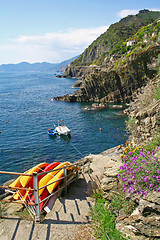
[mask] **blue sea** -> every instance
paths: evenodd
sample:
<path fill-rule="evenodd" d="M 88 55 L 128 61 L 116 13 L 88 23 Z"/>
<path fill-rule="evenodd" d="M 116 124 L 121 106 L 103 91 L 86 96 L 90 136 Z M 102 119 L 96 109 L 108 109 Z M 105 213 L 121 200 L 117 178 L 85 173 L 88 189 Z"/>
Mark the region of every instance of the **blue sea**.
<path fill-rule="evenodd" d="M 114 110 L 108 109 L 96 111 L 89 111 L 83 110 L 88 103 L 71 103 L 56 101 L 51 101 L 51 98 L 73 93 L 76 89 L 71 88 L 75 80 L 65 78 L 56 78 L 55 74 L 50 72 L 45 73 L 29 72 L 14 73 L 0 73 L 0 150 L 0 171 L 4 171 L 23 172 L 41 162 L 46 162 L 50 163 L 54 161 L 58 161 L 62 162 L 67 161 L 73 162 L 90 153 L 96 154 L 125 142 L 128 137 L 125 124 L 126 117 L 118 110 Z M 60 118 L 64 120 L 66 125 L 71 131 L 71 138 L 63 138 L 59 136 L 53 137 L 48 136 L 47 132 L 48 128 L 54 128 Z M 0 175 L 0 184 L 12 177 Z M 100 127 L 102 130 L 100 133 Z"/>

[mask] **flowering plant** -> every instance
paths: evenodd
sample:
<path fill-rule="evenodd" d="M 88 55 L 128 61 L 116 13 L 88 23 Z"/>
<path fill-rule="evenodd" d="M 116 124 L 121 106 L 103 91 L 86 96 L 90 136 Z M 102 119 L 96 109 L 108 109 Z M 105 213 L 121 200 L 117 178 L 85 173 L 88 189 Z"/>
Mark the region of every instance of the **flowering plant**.
<path fill-rule="evenodd" d="M 148 190 L 153 190 L 160 191 L 160 147 L 158 147 L 157 150 L 153 149 L 151 153 L 149 150 L 146 154 L 143 150 L 143 148 L 140 149 L 140 153 L 139 154 L 135 154 L 132 150 L 128 152 L 128 150 L 126 155 L 123 155 L 123 159 L 122 159 L 124 163 L 120 168 L 120 172 L 117 176 L 122 179 L 123 187 L 123 192 L 127 191 L 132 193 L 137 192 L 137 194 L 141 194 L 146 197 Z"/>
<path fill-rule="evenodd" d="M 132 142 L 127 143 L 129 142 L 125 142 L 125 148 L 122 148 L 121 144 L 120 146 L 118 146 L 119 151 L 121 149 L 122 154 L 121 157 L 122 158 L 126 155 L 131 151 L 136 154 L 139 154 L 141 146 L 140 148 L 140 146 L 136 147 L 133 147 L 133 146 Z"/>

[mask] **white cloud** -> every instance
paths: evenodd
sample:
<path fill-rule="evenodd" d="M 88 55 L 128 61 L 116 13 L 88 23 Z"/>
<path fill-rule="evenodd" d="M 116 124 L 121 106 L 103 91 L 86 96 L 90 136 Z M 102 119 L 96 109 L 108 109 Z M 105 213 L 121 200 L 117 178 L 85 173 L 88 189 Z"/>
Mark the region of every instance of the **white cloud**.
<path fill-rule="evenodd" d="M 135 10 L 137 9 L 125 9 L 127 10 L 123 10 L 119 12 L 118 13 L 117 15 L 122 18 L 123 18 L 129 15 L 134 15 L 138 13 L 141 9 Z M 151 11 L 160 11 L 160 9 L 156 9 L 152 8 L 153 9 L 147 8 L 145 8 Z"/>
<path fill-rule="evenodd" d="M 148 9 L 151 11 L 160 11 L 160 9 L 156 9 L 152 8 L 154 9 Z"/>
<path fill-rule="evenodd" d="M 138 13 L 139 11 L 140 10 L 136 10 L 132 9 L 134 10 L 130 9 L 125 9 L 127 10 L 123 10 L 118 13 L 118 16 L 122 18 L 123 18 L 129 15 L 134 15 Z"/>
<path fill-rule="evenodd" d="M 30 44 L 40 46 L 44 46 L 49 47 L 49 46 L 53 49 L 57 49 L 58 46 L 61 49 L 72 49 L 72 50 L 76 49 L 76 52 L 79 48 L 79 51 L 82 51 L 84 47 L 88 46 L 92 41 L 96 39 L 99 35 L 107 30 L 107 26 L 102 26 L 97 28 L 81 29 L 70 29 L 65 32 L 51 33 L 46 33 L 45 35 L 39 36 L 21 36 L 14 41 L 20 44 Z"/>
<path fill-rule="evenodd" d="M 59 31 L 61 32 L 55 32 L 47 33 L 43 35 L 32 36 L 27 36 L 23 35 L 15 39 L 10 39 L 7 44 L 0 44 L 0 50 L 1 56 L 5 55 L 4 56 L 1 61 L 8 58 L 10 62 L 17 62 L 24 61 L 35 62 L 40 61 L 57 62 L 62 61 L 69 58 L 77 55 L 83 52 L 85 48 L 89 46 L 95 39 L 107 30 L 108 26 L 102 26 L 97 28 L 75 29 L 69 29 L 65 32 Z"/>

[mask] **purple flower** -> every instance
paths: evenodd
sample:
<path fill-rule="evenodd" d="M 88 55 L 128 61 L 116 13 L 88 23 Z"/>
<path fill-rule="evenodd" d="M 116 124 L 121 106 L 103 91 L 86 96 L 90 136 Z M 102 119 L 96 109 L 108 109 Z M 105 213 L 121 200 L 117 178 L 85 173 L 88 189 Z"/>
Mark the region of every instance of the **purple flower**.
<path fill-rule="evenodd" d="M 144 198 L 147 194 L 147 191 L 146 190 L 143 194 Z"/>
<path fill-rule="evenodd" d="M 153 188 L 154 185 L 153 184 L 149 184 L 149 187 L 152 188 Z"/>
<path fill-rule="evenodd" d="M 137 183 L 135 180 L 133 184 L 136 185 Z"/>
<path fill-rule="evenodd" d="M 126 180 L 124 176 L 122 178 L 123 183 L 124 181 L 125 183 L 125 179 Z"/>
<path fill-rule="evenodd" d="M 160 169 L 157 169 L 157 174 L 160 174 Z"/>
<path fill-rule="evenodd" d="M 132 156 L 130 155 L 132 155 L 132 151 L 131 151 L 127 153 L 129 154 L 128 155 Z"/>
<path fill-rule="evenodd" d="M 147 175 L 144 179 L 145 184 L 148 180 L 148 176 Z"/>

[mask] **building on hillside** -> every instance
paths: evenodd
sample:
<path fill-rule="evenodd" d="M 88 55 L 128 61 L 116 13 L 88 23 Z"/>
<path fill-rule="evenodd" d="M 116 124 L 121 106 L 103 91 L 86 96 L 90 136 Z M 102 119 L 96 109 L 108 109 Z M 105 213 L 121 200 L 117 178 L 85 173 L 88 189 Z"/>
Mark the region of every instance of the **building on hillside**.
<path fill-rule="evenodd" d="M 130 40 L 132 41 L 129 41 L 125 44 L 128 46 L 132 46 L 136 44 L 136 41 L 134 40 Z"/>

